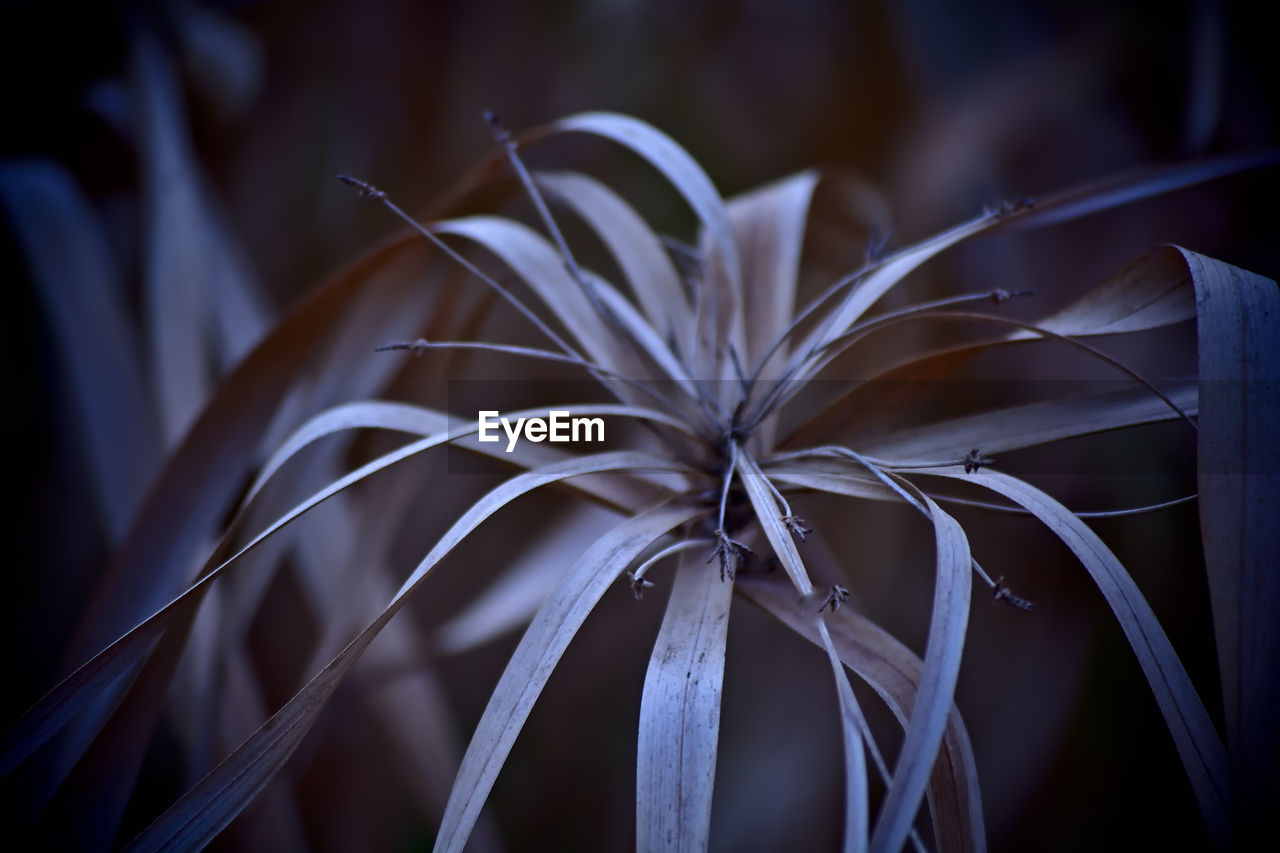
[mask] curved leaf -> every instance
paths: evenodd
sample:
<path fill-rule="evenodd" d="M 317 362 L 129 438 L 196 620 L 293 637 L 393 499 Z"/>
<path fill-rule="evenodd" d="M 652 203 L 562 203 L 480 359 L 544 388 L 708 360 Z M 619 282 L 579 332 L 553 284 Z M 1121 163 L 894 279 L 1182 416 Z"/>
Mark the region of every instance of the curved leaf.
<path fill-rule="evenodd" d="M 615 113 L 588 112 L 561 119 L 548 126 L 550 132 L 584 132 L 608 138 L 631 149 L 655 166 L 687 200 L 709 233 L 716 250 L 724 259 L 731 284 L 741 294 L 740 267 L 729 218 L 723 201 L 708 176 L 691 156 L 669 137 L 647 124 L 631 117 Z"/>
<path fill-rule="evenodd" d="M 645 315 L 662 338 L 671 341 L 677 352 L 687 360 L 691 354 L 683 351 L 688 341 L 691 314 L 687 298 L 675 267 L 653 231 L 634 209 L 608 187 L 589 176 L 574 172 L 536 172 L 535 177 L 538 184 L 576 212 L 595 232 L 604 243 L 625 275 Z"/>
<path fill-rule="evenodd" d="M 647 455 L 626 451 L 579 458 L 519 475 L 497 487 L 463 513 L 409 576 L 380 615 L 298 693 L 240 747 L 130 843 L 129 851 L 147 851 L 177 848 L 190 849 L 203 847 L 249 804 L 291 756 L 343 678 L 423 579 L 463 538 L 510 501 L 537 488 L 562 479 L 600 471 L 670 464 Z"/>
<path fill-rule="evenodd" d="M 829 613 L 825 619 L 839 658 L 874 689 L 905 729 L 915 702 L 923 667 L 921 660 L 894 637 L 848 605 Z M 935 830 L 941 851 L 983 851 L 986 845 L 980 791 L 972 748 L 959 712 L 953 704 L 928 791 Z M 791 587 L 764 575 L 743 575 L 735 581 L 735 590 L 817 645 L 823 645 L 810 613 Z"/>
<path fill-rule="evenodd" d="M 1222 682 L 1238 844 L 1268 843 L 1280 826 L 1274 806 L 1280 794 L 1280 727 L 1280 631 L 1275 620 L 1280 608 L 1280 573 L 1276 569 L 1280 547 L 1280 419 L 1280 297 L 1275 282 L 1184 249 L 1179 249 L 1195 285 L 1198 316 L 1201 409 L 1197 464 L 1201 525 Z"/>
<path fill-rule="evenodd" d="M 501 768 L 536 699 L 567 646 L 602 595 L 632 560 L 670 531 L 700 514 L 697 508 L 665 505 L 634 516 L 611 530 L 582 555 L 530 625 L 497 684 L 467 749 L 437 836 L 435 849 L 443 851 L 461 850 Z"/>
<path fill-rule="evenodd" d="M 1182 322 L 1195 317 L 1195 298 L 1186 266 L 1174 249 L 1166 246 L 1152 250 L 1090 290 L 1061 310 L 1039 321 L 1037 325 L 1062 335 L 1105 335 L 1147 330 Z M 1031 336 L 1030 331 L 1011 335 L 1011 339 Z"/>
<path fill-rule="evenodd" d="M 1090 574 L 1108 602 L 1137 657 L 1171 733 L 1212 838 L 1221 849 L 1229 847 L 1230 826 L 1228 820 L 1229 787 L 1226 754 L 1209 717 L 1181 663 L 1149 605 L 1121 563 L 1092 530 L 1065 507 L 1040 490 L 998 471 L 984 470 L 976 477 L 953 468 L 926 469 L 918 473 L 960 480 L 994 491 L 1033 513 L 1064 542 Z"/>
<path fill-rule="evenodd" d="M 6 164 L 0 170 L 0 201 L 26 259 L 67 372 L 72 406 L 89 463 L 90 484 L 111 542 L 119 542 L 125 535 L 160 464 L 160 429 L 144 374 L 143 361 L 123 299 L 123 292 L 106 238 L 87 201 L 64 169 L 50 162 L 30 161 Z"/>
<path fill-rule="evenodd" d="M 970 594 L 971 560 L 967 539 L 959 524 L 925 495 L 924 501 L 934 525 L 937 567 L 932 614 L 922 673 L 906 734 L 871 842 L 873 850 L 898 851 L 906 843 L 934 767 L 953 703 L 967 623 Z"/>
<path fill-rule="evenodd" d="M 1179 414 L 1145 388 L 1136 386 L 1112 391 L 1078 395 L 1065 398 L 984 412 L 934 423 L 919 428 L 894 432 L 866 443 L 865 454 L 891 461 L 886 464 L 918 464 L 924 460 L 936 465 L 960 458 L 977 446 L 984 453 L 997 453 L 1144 423 L 1175 419 Z M 1170 384 L 1164 391 L 1178 407 L 1189 414 L 1197 412 L 1198 390 L 1193 381 Z"/>
<path fill-rule="evenodd" d="M 850 686 L 841 661 L 836 650 L 826 622 L 819 620 L 816 625 L 820 643 L 827 653 L 835 679 L 842 726 L 842 740 L 845 756 L 845 820 L 843 849 L 848 853 L 868 850 L 869 810 L 867 799 L 867 774 L 862 731 L 867 727 L 860 708 Z"/>
<path fill-rule="evenodd" d="M 696 331 L 711 348 L 701 364 L 695 359 L 692 366 L 700 378 L 720 378 L 719 366 L 729 343 L 736 345 L 740 352 L 743 336 L 742 325 L 743 285 L 739 256 L 726 206 L 707 175 L 692 157 L 667 136 L 651 126 L 629 116 L 603 112 L 592 112 L 571 116 L 548 125 L 544 132 L 584 132 L 610 139 L 631 149 L 656 167 L 686 199 L 701 220 L 706 251 L 704 266 L 704 284 L 699 293 L 695 315 Z M 711 310 L 701 311 L 703 304 Z"/>
<path fill-rule="evenodd" d="M 1186 268 L 1172 248 L 1165 247 L 1148 253 L 1108 278 L 1059 311 L 1039 321 L 1037 325 L 1059 335 L 1077 337 L 1150 330 L 1191 319 L 1195 316 L 1194 295 Z M 1033 342 L 1045 339 L 1026 329 L 1018 329 L 996 338 L 913 356 L 908 360 L 876 373 L 850 390 L 788 436 L 785 443 L 791 445 L 812 444 L 866 431 L 892 421 L 906 404 L 915 399 L 923 383 L 942 380 L 971 357 L 990 348 L 1018 342 Z"/>
<path fill-rule="evenodd" d="M 764 474 L 752 458 L 743 450 L 736 454 L 737 465 L 736 472 L 746 491 L 756 517 L 772 548 L 800 595 L 807 596 L 813 592 L 813 586 L 790 533 L 782 522 L 782 514 Z"/>
<path fill-rule="evenodd" d="M 747 294 L 744 313 L 747 350 L 742 356 L 752 365 L 784 330 L 794 313 L 799 269 L 810 203 L 821 176 L 815 171 L 806 171 L 729 200 L 728 210 L 735 237 L 743 252 L 742 263 L 744 284 Z M 765 378 L 772 378 L 767 364 L 761 374 Z M 773 364 L 786 354 L 781 349 L 779 357 L 769 359 Z"/>
<path fill-rule="evenodd" d="M 860 726 L 862 714 L 846 678 L 840 668 L 825 625 L 818 625 L 817 630 L 833 664 L 842 723 L 842 741 L 845 753 L 846 781 L 844 849 L 849 850 L 866 850 L 867 826 L 867 793 L 865 762 Z M 758 521 L 775 553 L 801 597 L 809 597 L 814 589 L 790 533 L 782 520 L 782 514 L 765 474 L 745 451 L 736 454 L 737 473 L 743 484 Z"/>
<path fill-rule="evenodd" d="M 637 850 L 699 851 L 708 849 L 718 739 L 723 671 L 732 583 L 721 579 L 699 554 L 687 552 L 680 559 L 662 624 L 649 661 L 640 707 L 636 787 Z"/>
<path fill-rule="evenodd" d="M 564 325 L 595 362 L 616 373 L 638 379 L 645 377 L 637 360 L 619 343 L 617 335 L 595 309 L 577 281 L 570 274 L 560 253 L 537 232 L 523 224 L 497 216 L 474 216 L 433 223 L 429 229 L 435 233 L 462 236 L 479 244 L 499 258 L 523 280 Z"/>

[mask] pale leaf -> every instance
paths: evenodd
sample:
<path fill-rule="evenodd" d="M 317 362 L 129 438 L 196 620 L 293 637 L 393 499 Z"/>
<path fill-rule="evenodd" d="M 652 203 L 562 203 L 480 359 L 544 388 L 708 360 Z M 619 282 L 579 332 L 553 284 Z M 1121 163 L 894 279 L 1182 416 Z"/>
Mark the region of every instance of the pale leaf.
<path fill-rule="evenodd" d="M 1177 418 L 1179 414 L 1145 388 L 1136 385 L 1130 388 L 1080 395 L 984 412 L 974 415 L 940 421 L 919 428 L 894 432 L 868 442 L 863 449 L 866 454 L 900 464 L 933 463 L 960 460 L 975 446 L 985 453 L 997 453 L 1134 425 Z M 1169 385 L 1162 390 L 1184 411 L 1193 415 L 1197 410 L 1198 391 L 1193 380 Z"/>
<path fill-rule="evenodd" d="M 651 325 L 664 339 L 671 340 L 677 351 L 687 359 L 690 354 L 682 350 L 688 341 L 691 310 L 675 267 L 656 235 L 639 215 L 619 196 L 603 184 L 583 174 L 566 172 L 535 172 L 538 184 L 576 212 L 595 232 L 604 243 L 629 282 L 632 290 Z"/>
<path fill-rule="evenodd" d="M 580 458 L 514 477 L 488 493 L 461 515 L 406 580 L 379 616 L 279 711 L 232 754 L 137 837 L 127 848 L 132 851 L 203 847 L 255 798 L 294 752 L 336 688 L 376 636 L 403 605 L 410 593 L 453 548 L 480 524 L 513 499 L 551 482 L 600 470 L 613 470 L 656 463 L 659 467 L 670 463 L 637 453 L 619 452 Z M 677 524 L 693 515 L 695 510 L 682 510 Z"/>
<path fill-rule="evenodd" d="M 933 606 L 923 668 L 905 737 L 871 842 L 872 850 L 897 852 L 906 843 L 935 764 L 954 700 L 954 693 L 966 633 L 970 594 L 971 560 L 967 539 L 960 525 L 925 496 L 925 503 L 934 524 L 937 566 Z"/>
<path fill-rule="evenodd" d="M 897 639 L 848 605 L 829 613 L 825 619 L 839 658 L 874 689 L 905 728 L 914 705 L 923 668 L 921 660 Z M 984 823 L 976 767 L 968 735 L 957 709 L 952 706 L 928 792 L 940 851 L 980 851 L 985 849 Z M 736 590 L 818 646 L 823 645 L 806 600 L 797 597 L 793 588 L 775 579 L 760 575 L 742 575 L 736 582 Z"/>
<path fill-rule="evenodd" d="M 1065 507 L 1040 490 L 1000 472 L 985 469 L 976 477 L 954 469 L 936 468 L 919 472 L 968 482 L 996 492 L 1033 513 L 1063 541 L 1090 574 L 1111 607 L 1142 668 L 1168 726 L 1211 836 L 1219 847 L 1229 847 L 1227 758 L 1221 742 L 1186 672 L 1149 605 L 1121 563 L 1092 530 Z"/>
<path fill-rule="evenodd" d="M 1280 628 L 1275 621 L 1280 610 L 1280 572 L 1276 571 L 1280 544 L 1280 360 L 1280 296 L 1274 281 L 1180 248 L 1196 288 L 1201 408 L 1197 463 L 1201 526 L 1221 675 L 1239 844 L 1250 844 L 1274 838 L 1277 822 L 1275 804 L 1280 793 L 1280 727 Z"/>
<path fill-rule="evenodd" d="M 638 850 L 700 851 L 708 848 L 719 725 L 724 661 L 732 583 L 721 578 L 699 553 L 687 552 L 681 557 L 661 627 L 648 665 L 641 702 L 637 748 L 636 843 Z"/>
<path fill-rule="evenodd" d="M 0 199 L 18 245 L 25 256 L 66 370 L 77 431 L 87 451 L 90 485 L 112 544 L 123 539 L 160 464 L 159 426 L 145 379 L 141 353 L 135 343 L 137 334 L 128 317 L 122 288 L 106 238 L 88 203 L 62 168 L 47 161 L 9 163 L 0 169 Z"/>
<path fill-rule="evenodd" d="M 467 749 L 437 836 L 436 849 L 443 851 L 461 850 L 501 768 L 536 699 L 567 646 L 607 588 L 616 582 L 622 570 L 651 544 L 698 514 L 696 509 L 667 505 L 639 514 L 616 527 L 585 552 L 540 610 L 519 644 L 492 695 Z"/>

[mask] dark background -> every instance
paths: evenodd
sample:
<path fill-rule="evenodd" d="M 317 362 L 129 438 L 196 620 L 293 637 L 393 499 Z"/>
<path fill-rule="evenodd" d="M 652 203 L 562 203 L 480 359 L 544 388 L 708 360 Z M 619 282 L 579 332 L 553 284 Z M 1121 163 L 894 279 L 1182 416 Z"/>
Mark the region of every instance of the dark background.
<path fill-rule="evenodd" d="M 139 155 L 129 107 L 128 56 L 135 32 L 154 31 L 181 71 L 189 131 L 205 183 L 273 314 L 284 312 L 320 278 L 395 226 L 332 178 L 345 171 L 373 181 L 410 208 L 425 206 L 492 146 L 481 112 L 491 108 L 514 130 L 588 108 L 625 111 L 659 126 L 688 148 L 727 196 L 812 165 L 852 167 L 885 190 L 896 222 L 891 246 L 917 239 L 1010 197 L 1038 194 L 1131 167 L 1262 148 L 1277 141 L 1274 41 L 1259 4 L 1055 2 L 554 2 L 331 2 L 119 3 L 4 2 L 0 7 L 0 70 L 5 102 L 0 158 L 51 158 L 67 168 L 103 222 L 129 305 L 140 313 Z M 990 573 L 1019 579 L 1013 589 L 1038 604 L 1031 615 L 976 599 L 958 700 L 974 741 L 994 850 L 1204 846 L 1194 801 L 1143 678 L 1098 593 L 1065 552 L 1030 522 L 988 523 L 960 512 Z M 83 483 L 84 456 L 65 390 L 65 355 L 54 343 L 19 242 L 6 230 L 0 239 L 5 309 L 0 333 L 7 365 L 5 627 L 9 690 L 0 717 L 11 718 L 46 688 L 108 550 Z M 575 643 L 494 793 L 500 828 L 514 849 L 626 848 L 636 707 L 660 597 L 639 617 L 620 593 Z M 801 836 L 821 847 L 836 838 L 840 783 L 818 740 L 795 733 L 794 695 L 826 702 L 822 657 L 739 602 L 731 632 L 713 840 L 728 849 L 767 848 Z M 1173 241 L 1274 278 L 1279 268 L 1274 170 L 1231 178 L 1053 230 L 996 237 L 948 255 L 911 292 L 1033 285 L 1051 308 L 1158 243 Z M 1149 517 L 1096 523 L 1151 600 L 1216 719 L 1220 714 L 1194 504 Z M 927 618 L 929 556 L 912 524 L 882 508 L 852 524 L 836 510 L 813 510 L 819 528 L 847 531 L 833 543 L 868 572 L 863 595 L 884 624 L 919 651 Z M 318 827 L 326 809 L 347 814 L 368 845 L 407 849 L 429 838 L 432 825 L 381 774 L 359 734 L 321 725 L 314 736 L 362 757 L 298 766 L 299 788 Z M 1067 505 L 1085 510 L 1154 501 L 1195 491 L 1184 435 L 1150 438 L 1169 474 L 1107 474 L 1106 458 L 1125 459 L 1131 445 L 1104 445 L 1074 457 L 1098 464 L 1093 476 L 1042 480 Z M 465 735 L 515 638 L 445 666 Z M 171 800 L 182 771 L 160 744 L 151 759 L 135 821 Z M 1189 375 L 1192 329 L 1137 353 L 1172 376 Z M 608 626 L 622 612 L 640 639 L 621 643 Z M 618 182 L 647 202 L 644 172 L 633 171 Z M 313 829 L 315 847 L 342 843 Z M 819 722 L 834 720 L 834 707 L 811 712 Z"/>

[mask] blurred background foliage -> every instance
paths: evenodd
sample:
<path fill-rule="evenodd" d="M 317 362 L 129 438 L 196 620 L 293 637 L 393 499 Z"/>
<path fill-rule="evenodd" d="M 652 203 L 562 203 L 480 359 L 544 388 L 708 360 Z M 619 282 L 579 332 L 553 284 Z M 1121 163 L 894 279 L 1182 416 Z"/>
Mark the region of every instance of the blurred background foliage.
<path fill-rule="evenodd" d="M 315 283 L 394 228 L 332 178 L 348 171 L 389 190 L 404 207 L 422 209 L 491 147 L 484 109 L 516 130 L 587 108 L 626 111 L 667 131 L 697 158 L 727 196 L 812 165 L 852 168 L 885 190 L 895 222 L 890 246 L 917 239 L 991 205 L 1141 165 L 1254 149 L 1277 142 L 1274 44 L 1262 4 L 1061 2 L 642 2 L 635 0 L 560 2 L 15 2 L 0 4 L 5 121 L 0 140 L 5 296 L 7 551 L 1 622 L 7 655 L 0 719 L 11 720 L 66 671 L 69 640 L 132 515 L 128 504 L 104 512 L 93 483 L 123 476 L 135 504 L 222 376 Z M 992 576 L 1007 575 L 1038 608 L 1030 615 L 977 600 L 958 699 L 975 746 L 993 849 L 1158 846 L 1204 839 L 1192 798 L 1146 685 L 1103 601 L 1068 555 L 1032 523 L 961 513 Z M 635 713 L 660 601 L 640 609 L 621 588 L 589 622 L 552 681 L 494 792 L 498 830 L 513 849 L 626 849 L 632 834 Z M 735 850 L 834 844 L 840 791 L 834 714 L 821 656 L 740 602 L 730 639 L 713 839 Z M 964 246 L 913 278 L 912 293 L 1034 286 L 1040 315 L 1158 243 L 1174 242 L 1272 277 L 1280 270 L 1274 172 L 1232 178 L 1048 231 L 1002 236 Z M 409 849 L 430 839 L 440 791 L 423 794 L 384 765 L 396 749 L 358 706 L 359 677 L 345 687 L 279 784 L 294 792 L 307 842 L 317 848 Z M 1098 523 L 1164 623 L 1213 713 L 1220 712 L 1194 505 L 1150 516 Z M 919 651 L 926 627 L 930 560 L 915 529 L 891 509 L 800 505 L 858 577 L 862 604 Z M 1142 439 L 1152 465 L 1118 473 L 1135 447 L 1123 439 L 1023 461 L 1069 507 L 1099 509 L 1156 501 L 1195 490 L 1189 443 L 1173 423 Z M 269 589 L 247 641 L 265 703 L 274 708 L 295 691 L 319 617 L 297 606 L 286 578 Z M 464 743 L 515 637 L 438 663 L 455 717 L 435 724 Z M 173 800 L 197 771 L 163 720 L 149 751 L 121 838 Z M 637 163 L 587 145 L 567 159 L 607 177 L 659 222 L 685 222 Z M 1122 351 L 1159 377 L 1193 373 L 1192 328 Z M 138 372 L 129 382 L 92 370 L 100 340 L 84 331 L 100 309 L 113 313 L 119 350 Z M 1010 378 L 1063 368 L 1053 355 L 1026 365 L 996 364 Z M 440 579 L 439 602 L 463 602 L 457 572 Z M 119 448 L 120 473 L 93 469 L 104 445 Z M 159 275 L 191 283 L 165 298 L 147 282 Z M 463 558 L 483 563 L 502 551 L 479 544 Z M 417 615 L 429 625 L 449 615 L 438 601 Z M 79 292 L 85 268 L 101 281 Z M 166 358 L 186 352 L 199 370 Z"/>

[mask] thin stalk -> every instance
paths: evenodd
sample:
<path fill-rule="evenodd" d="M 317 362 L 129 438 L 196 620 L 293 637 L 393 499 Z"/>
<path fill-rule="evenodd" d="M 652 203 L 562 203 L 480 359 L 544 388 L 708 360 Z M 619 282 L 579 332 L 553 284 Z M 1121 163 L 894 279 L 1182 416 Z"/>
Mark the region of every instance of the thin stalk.
<path fill-rule="evenodd" d="M 345 174 L 340 174 L 337 179 L 357 189 L 360 195 L 367 196 L 379 201 L 389 210 L 414 230 L 426 238 L 441 251 L 500 295 L 550 340 L 567 354 L 582 358 L 573 347 L 565 341 L 520 300 L 493 278 L 482 271 L 426 227 L 410 216 L 391 200 L 385 192 L 364 181 Z"/>
<path fill-rule="evenodd" d="M 756 407 L 750 421 L 753 426 L 763 420 L 778 401 L 788 382 L 805 369 L 821 352 L 848 340 L 848 346 L 862 335 L 870 333 L 883 325 L 934 312 L 941 308 L 981 301 L 991 301 L 999 305 L 1013 298 L 1034 295 L 1034 290 L 1009 291 L 1002 288 L 990 291 L 958 295 L 915 305 L 878 316 L 855 326 L 843 335 L 809 351 L 792 362 L 782 377 L 772 382 L 766 395 Z M 753 386 L 763 365 L 762 361 L 748 382 Z"/>
<path fill-rule="evenodd" d="M 490 342 L 470 341 L 430 341 L 420 338 L 414 341 L 397 341 L 375 347 L 375 351 L 411 351 L 416 354 L 426 349 L 469 350 L 485 351 L 547 361 L 581 367 L 591 372 L 614 379 L 642 391 L 668 410 L 669 414 L 676 415 L 681 411 L 671 400 L 650 387 L 648 383 L 638 381 L 596 364 L 578 355 L 564 355 L 550 350 Z"/>
<path fill-rule="evenodd" d="M 1032 323 L 982 313 L 958 311 L 941 311 L 922 314 L 913 314 L 896 317 L 882 323 L 880 318 L 825 345 L 823 349 L 843 342 L 842 350 L 864 335 L 901 323 L 923 320 L 954 320 L 992 323 L 1010 326 L 1032 332 L 1044 338 L 1055 340 L 1076 348 L 1116 368 L 1147 389 L 1194 429 L 1198 431 L 1198 427 L 1194 419 L 1171 399 L 1148 380 L 1119 360 L 1073 337 L 1056 333 Z M 775 404 L 784 405 L 796 391 L 784 392 L 785 396 Z M 828 356 L 819 370 L 841 353 L 835 353 Z"/>

